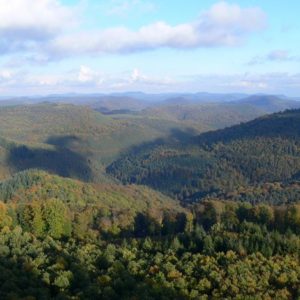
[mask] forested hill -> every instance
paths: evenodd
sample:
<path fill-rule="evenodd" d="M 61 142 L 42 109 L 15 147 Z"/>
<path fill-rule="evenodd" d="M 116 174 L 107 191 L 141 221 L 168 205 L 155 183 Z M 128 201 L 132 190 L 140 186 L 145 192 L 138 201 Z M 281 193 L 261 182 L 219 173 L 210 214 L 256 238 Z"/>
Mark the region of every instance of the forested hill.
<path fill-rule="evenodd" d="M 161 222 L 164 213 L 168 213 L 175 217 L 187 211 L 180 206 L 178 202 L 146 187 L 133 185 L 127 186 L 112 184 L 90 184 L 49 174 L 43 171 L 35 170 L 29 170 L 15 174 L 11 179 L 0 182 L 0 226 L 6 222 L 17 224 L 39 236 L 49 235 L 53 237 L 59 237 L 66 236 L 71 232 L 79 237 L 103 233 L 115 234 L 131 229 L 138 214 L 147 215 L 158 223 Z"/>
<path fill-rule="evenodd" d="M 215 131 L 211 131 L 206 133 L 201 134 L 196 140 L 201 143 L 208 143 L 210 144 L 220 142 L 229 142 L 234 140 L 243 139 L 268 138 L 282 138 L 295 139 L 299 138 L 300 134 L 300 109 L 296 109 L 292 110 L 286 110 L 286 111 L 264 116 L 254 120 L 227 128 Z"/>
<path fill-rule="evenodd" d="M 161 104 L 143 110 L 141 114 L 145 116 L 149 116 L 184 122 L 196 125 L 205 125 L 213 129 L 221 129 L 227 126 L 231 126 L 242 122 L 246 122 L 267 114 L 279 112 L 288 109 L 296 109 L 300 107 L 300 102 L 298 101 L 285 99 L 281 97 L 268 95 L 254 95 L 246 98 L 233 101 L 213 102 L 190 102 L 185 100 L 172 102 L 167 101 Z"/>
<path fill-rule="evenodd" d="M 232 103 L 218 103 L 190 104 L 185 102 L 178 104 L 160 105 L 142 110 L 139 114 L 145 117 L 150 117 L 159 119 L 163 119 L 186 123 L 200 128 L 205 126 L 207 128 L 211 130 L 218 129 L 254 119 L 265 114 L 265 111 L 250 104 L 243 104 L 238 102 Z"/>
<path fill-rule="evenodd" d="M 286 110 L 289 109 L 296 109 L 300 108 L 300 102 L 294 99 L 288 99 L 284 97 L 280 96 L 272 95 L 252 95 L 245 98 L 230 102 L 233 103 L 238 103 L 241 105 L 250 105 L 265 112 L 266 113 L 273 113 Z"/>
<path fill-rule="evenodd" d="M 300 154 L 298 132 L 298 111 L 290 111 L 259 119 L 252 122 L 195 137 L 158 119 L 114 119 L 80 107 L 47 104 L 40 106 L 11 108 L 1 115 L 0 161 L 2 170 L 16 174 L 11 178 L 0 182 L 0 299 L 88 299 L 119 300 L 146 299 L 187 300 L 210 299 L 298 299 L 300 295 L 300 205 L 296 203 L 300 194 Z M 103 163 L 117 157 L 122 148 L 127 153 L 108 167 L 108 172 L 125 183 L 139 183 L 126 185 L 114 180 L 89 183 L 65 177 L 80 177 L 88 167 L 94 175 L 96 162 Z M 173 132 L 172 138 L 159 138 L 159 133 L 166 135 Z M 31 170 L 34 166 L 49 171 Z M 52 174 L 61 172 L 64 177 Z M 61 129 L 58 136 L 52 135 Z M 154 188 L 144 187 L 141 183 Z"/>
<path fill-rule="evenodd" d="M 33 170 L 17 174 L 10 180 L 0 183 L 0 206 L 0 299 L 90 299 L 117 300 L 146 299 L 187 300 L 210 299 L 298 299 L 300 279 L 299 254 L 300 248 L 300 206 L 295 204 L 283 206 L 252 205 L 225 201 L 204 201 L 189 212 L 173 204 L 170 209 L 167 198 L 146 188 L 139 187 L 95 186 Z M 131 214 L 135 201 L 141 204 L 133 219 Z M 145 211 L 141 202 L 149 206 Z"/>
<path fill-rule="evenodd" d="M 242 124 L 221 130 L 209 132 L 192 139 L 188 143 L 166 144 L 155 147 L 141 147 L 133 153 L 125 156 L 111 164 L 107 171 L 124 182 L 132 182 L 148 185 L 165 193 L 175 196 L 184 201 L 193 201 L 209 197 L 217 197 L 234 191 L 239 187 L 249 187 L 264 183 L 285 182 L 298 179 L 300 172 L 300 149 L 299 140 L 300 110 L 289 110 L 284 112 L 267 116 Z M 282 201 L 292 200 L 294 199 L 282 199 Z"/>
<path fill-rule="evenodd" d="M 43 103 L 35 105 L 0 107 L 0 179 L 5 179 L 17 172 L 33 168 L 40 169 L 66 177 L 95 182 L 110 181 L 104 172 L 105 166 L 117 158 L 122 151 L 134 145 L 147 142 L 170 135 L 176 128 L 183 129 L 188 127 L 184 124 L 169 120 L 145 118 L 139 118 L 135 116 L 127 116 L 123 118 L 114 118 L 106 116 L 87 107 L 64 104 Z M 208 130 L 207 126 L 203 130 Z"/>
<path fill-rule="evenodd" d="M 156 144 L 160 140 L 177 140 L 186 142 L 191 136 L 207 131 L 248 120 L 257 115 L 261 115 L 261 111 L 249 109 L 249 105 L 213 104 L 206 106 L 189 106 L 170 108 L 163 108 L 138 114 L 122 114 L 104 115 L 87 107 L 68 104 L 42 103 L 33 105 L 19 105 L 0 108 L 0 179 L 8 178 L 17 172 L 33 168 L 40 169 L 65 177 L 75 178 L 80 180 L 94 182 L 109 182 L 113 179 L 104 172 L 107 166 L 120 157 L 120 154 L 133 147 L 139 147 L 139 145 Z M 243 108 L 248 108 L 244 112 Z"/>

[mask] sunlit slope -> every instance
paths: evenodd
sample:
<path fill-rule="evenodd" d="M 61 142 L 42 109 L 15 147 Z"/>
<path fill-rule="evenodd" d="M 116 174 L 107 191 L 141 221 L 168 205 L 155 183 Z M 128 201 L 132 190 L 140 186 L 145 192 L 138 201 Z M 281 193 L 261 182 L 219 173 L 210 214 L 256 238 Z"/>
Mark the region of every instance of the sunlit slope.
<path fill-rule="evenodd" d="M 145 116 L 150 116 L 168 120 L 170 120 L 188 123 L 195 127 L 213 129 L 221 129 L 223 128 L 252 120 L 263 115 L 300 107 L 300 102 L 298 101 L 285 99 L 278 96 L 266 95 L 255 95 L 232 101 L 225 100 L 227 96 L 224 96 L 223 102 L 219 101 L 205 102 L 200 103 L 188 101 L 187 99 L 175 98 L 155 106 L 145 109 L 140 113 Z"/>
<path fill-rule="evenodd" d="M 131 182 L 145 184 L 166 193 L 177 197 L 183 200 L 197 200 L 208 196 L 215 197 L 220 194 L 232 192 L 239 188 L 270 182 L 284 182 L 299 179 L 300 169 L 300 110 L 292 110 L 259 118 L 253 121 L 221 130 L 204 133 L 184 143 L 167 143 L 156 146 L 149 145 L 135 149 L 134 153 L 129 154 L 116 161 L 108 167 L 107 171 L 125 183 Z"/>
<path fill-rule="evenodd" d="M 0 144 L 0 159 L 1 177 L 4 178 L 9 174 L 32 168 L 41 169 L 67 177 L 71 177 L 91 181 L 104 180 L 104 167 L 124 151 L 132 146 L 151 141 L 170 135 L 177 128 L 185 128 L 181 123 L 165 120 L 156 120 L 149 118 L 142 118 L 130 117 L 122 118 L 105 116 L 89 108 L 63 104 L 46 104 L 6 107 L 0 108 L 0 136 L 3 140 Z"/>
<path fill-rule="evenodd" d="M 103 184 L 97 185 L 49 174 L 43 171 L 35 170 L 30 170 L 15 174 L 11 179 L 0 182 L 0 201 L 16 206 L 21 207 L 29 203 L 43 203 L 55 199 L 60 201 L 70 209 L 70 213 L 74 214 L 78 213 L 87 215 L 100 214 L 102 219 L 108 218 L 110 223 L 113 221 L 117 222 L 119 226 L 124 227 L 128 224 L 133 222 L 134 217 L 139 213 L 149 214 L 159 220 L 164 212 L 177 213 L 186 211 L 176 201 L 166 196 L 147 187 L 132 185 L 125 186 L 114 184 Z"/>

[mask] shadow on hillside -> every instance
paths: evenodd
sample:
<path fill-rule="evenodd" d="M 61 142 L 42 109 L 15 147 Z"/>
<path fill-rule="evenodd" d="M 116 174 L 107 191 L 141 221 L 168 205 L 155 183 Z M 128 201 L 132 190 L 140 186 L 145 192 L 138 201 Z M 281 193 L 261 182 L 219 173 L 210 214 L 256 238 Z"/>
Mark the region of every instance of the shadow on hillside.
<path fill-rule="evenodd" d="M 32 168 L 44 170 L 64 177 L 71 177 L 86 181 L 90 181 L 92 178 L 92 172 L 87 159 L 80 154 L 70 149 L 71 143 L 80 141 L 79 138 L 72 136 L 64 136 L 60 137 L 50 137 L 47 141 L 48 144 L 53 145 L 56 149 L 30 148 L 24 145 L 20 146 L 16 146 L 10 149 L 8 161 L 9 165 L 17 171 L 21 171 Z"/>
<path fill-rule="evenodd" d="M 148 155 L 154 150 L 159 147 L 168 147 L 175 148 L 178 146 L 186 145 L 190 144 L 197 133 L 194 128 L 186 128 L 185 130 L 178 128 L 172 128 L 168 137 L 162 138 L 158 138 L 149 142 L 145 142 L 138 145 L 132 146 L 126 149 L 121 153 L 120 157 L 107 166 L 105 172 L 109 174 L 118 178 L 115 172 L 118 168 L 118 164 L 123 161 L 126 161 L 128 158 L 140 155 L 140 154 L 144 155 Z M 150 186 L 155 189 L 157 187 Z M 133 180 L 132 183 L 136 183 Z"/>
<path fill-rule="evenodd" d="M 182 143 L 186 144 L 193 140 L 191 139 L 197 135 L 197 131 L 193 128 L 188 128 L 184 130 L 179 128 L 172 128 L 169 135 L 165 137 L 158 138 L 154 140 L 142 143 L 138 145 L 134 145 L 124 150 L 122 154 L 121 155 L 121 159 L 123 155 L 124 156 L 137 154 L 146 150 L 150 150 L 160 146 L 171 146 L 178 145 Z"/>
<path fill-rule="evenodd" d="M 66 136 L 53 136 L 49 137 L 46 141 L 47 144 L 56 146 L 57 147 L 68 148 L 72 146 L 75 142 L 79 142 L 82 140 L 78 137 L 73 135 L 70 135 Z"/>
<path fill-rule="evenodd" d="M 193 128 L 186 128 L 185 130 L 178 128 L 174 128 L 170 130 L 172 131 L 171 132 L 169 136 L 169 139 L 180 142 L 188 142 L 199 133 Z"/>

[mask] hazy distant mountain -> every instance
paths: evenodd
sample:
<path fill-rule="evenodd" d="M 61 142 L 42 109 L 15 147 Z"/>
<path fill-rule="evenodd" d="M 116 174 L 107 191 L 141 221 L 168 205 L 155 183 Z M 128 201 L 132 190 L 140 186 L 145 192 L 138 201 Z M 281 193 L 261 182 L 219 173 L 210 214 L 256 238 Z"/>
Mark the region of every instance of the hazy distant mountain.
<path fill-rule="evenodd" d="M 108 95 L 110 96 L 103 96 L 98 98 L 100 99 L 89 105 L 92 108 L 103 113 L 114 111 L 128 110 L 129 111 L 139 111 L 152 105 L 143 100 L 138 99 L 127 96 L 112 96 Z"/>
<path fill-rule="evenodd" d="M 287 109 L 300 108 L 300 101 L 293 100 L 286 98 L 273 95 L 254 95 L 234 102 L 231 104 L 245 104 L 253 106 L 265 112 L 266 113 L 271 113 L 285 110 Z"/>
<path fill-rule="evenodd" d="M 226 102 L 239 100 L 247 97 L 249 95 L 245 94 L 236 93 L 230 94 L 224 94 L 212 93 L 198 92 L 200 93 L 190 94 L 180 94 L 175 97 L 171 97 L 165 100 L 163 104 L 195 104 L 199 103 L 218 102 Z"/>
<path fill-rule="evenodd" d="M 218 129 L 249 121 L 265 114 L 272 113 L 294 108 L 300 108 L 300 102 L 270 95 L 255 95 L 233 101 L 205 102 L 202 103 L 199 99 L 194 101 L 190 94 L 188 101 L 186 98 L 175 98 L 164 101 L 158 105 L 154 105 L 143 110 L 141 114 L 145 116 L 177 121 L 201 125 L 201 126 L 205 125 L 213 129 Z M 220 100 L 223 96 L 227 99 L 238 97 L 238 93 L 233 95 L 218 95 Z M 208 95 L 212 97 L 214 95 Z"/>
<path fill-rule="evenodd" d="M 232 110 L 245 115 L 249 110 L 249 116 L 240 121 L 246 121 L 266 113 L 271 113 L 287 109 L 300 107 L 300 102 L 295 98 L 291 98 L 281 95 L 251 95 L 236 93 L 223 94 L 219 93 L 207 93 L 203 92 L 195 93 L 171 93 L 149 94 L 141 92 L 125 92 L 123 93 L 117 93 L 105 94 L 101 93 L 85 94 L 78 94 L 74 93 L 64 94 L 56 94 L 45 96 L 32 96 L 28 97 L 0 98 L 0 106 L 8 106 L 26 104 L 35 104 L 44 102 L 55 103 L 68 103 L 78 105 L 85 105 L 103 113 L 127 113 L 131 111 L 135 112 L 150 108 L 158 111 L 162 109 L 165 112 L 168 106 L 171 110 L 175 110 L 172 107 L 182 108 L 183 114 L 187 105 L 193 105 L 195 110 L 192 114 L 200 113 L 204 106 L 199 110 L 198 105 L 216 105 L 214 109 L 227 111 L 230 106 Z M 246 111 L 241 112 L 239 109 L 244 109 L 239 105 L 246 105 Z M 251 113 L 254 109 L 255 113 Z"/>
<path fill-rule="evenodd" d="M 248 121 L 265 114 L 265 111 L 262 110 L 254 105 L 245 104 L 237 102 L 233 103 L 218 103 L 178 104 L 158 105 L 144 109 L 140 114 L 149 117 L 157 118 L 176 121 L 203 127 L 204 125 L 208 128 L 214 129 L 218 129 Z"/>

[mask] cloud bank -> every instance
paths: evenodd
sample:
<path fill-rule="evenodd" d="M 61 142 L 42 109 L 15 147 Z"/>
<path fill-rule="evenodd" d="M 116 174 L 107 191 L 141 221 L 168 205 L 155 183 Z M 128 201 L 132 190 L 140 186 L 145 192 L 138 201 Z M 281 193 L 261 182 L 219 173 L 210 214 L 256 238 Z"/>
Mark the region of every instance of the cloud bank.
<path fill-rule="evenodd" d="M 235 46 L 241 44 L 248 35 L 252 33 L 264 29 L 266 22 L 266 17 L 262 10 L 258 8 L 244 8 L 224 2 L 219 2 L 211 7 L 208 11 L 202 12 L 198 19 L 191 22 L 180 24 L 173 26 L 163 21 L 159 21 L 142 27 L 137 30 L 131 30 L 125 27 L 110 28 L 102 30 L 96 30 L 88 32 L 82 32 L 71 35 L 63 35 L 51 42 L 50 49 L 55 53 L 81 54 L 88 53 L 92 54 L 115 53 L 129 53 L 164 48 L 187 49 L 206 47 Z"/>
<path fill-rule="evenodd" d="M 83 65 L 76 69 L 70 70 L 63 73 L 58 72 L 33 74 L 6 69 L 0 70 L 0 90 L 3 95 L 18 95 L 25 95 L 79 92 L 90 93 L 119 91 L 138 90 L 146 92 L 195 92 L 202 91 L 226 93 L 231 92 L 259 93 L 299 95 L 300 85 L 300 74 L 284 73 L 267 73 L 259 74 L 255 73 L 219 74 L 206 74 L 194 76 L 174 77 L 150 75 L 136 68 L 125 72 L 115 73 L 105 73 L 100 70 L 94 69 L 91 66 Z"/>
<path fill-rule="evenodd" d="M 64 6 L 55 0 L 0 0 L 0 54 L 22 51 L 41 51 L 43 47 L 48 41 L 62 33 L 64 28 L 70 27 L 70 24 L 74 24 L 76 15 L 74 10 L 65 6 Z"/>
<path fill-rule="evenodd" d="M 76 17 L 75 8 L 63 5 L 57 0 L 1 0 L 0 5 L 0 54 L 5 54 L 13 52 L 26 52 L 31 60 L 44 61 L 78 55 L 102 55 L 106 53 L 113 53 L 124 54 L 143 51 L 147 51 L 161 48 L 188 49 L 207 47 L 236 46 L 241 44 L 250 34 L 263 29 L 266 23 L 266 17 L 263 11 L 258 7 L 243 8 L 238 5 L 230 4 L 226 2 L 218 2 L 208 10 L 202 12 L 196 20 L 175 25 L 171 25 L 164 21 L 158 21 L 141 27 L 135 30 L 126 27 L 98 28 L 89 31 L 80 29 L 80 25 L 75 31 L 70 26 L 80 22 Z"/>

